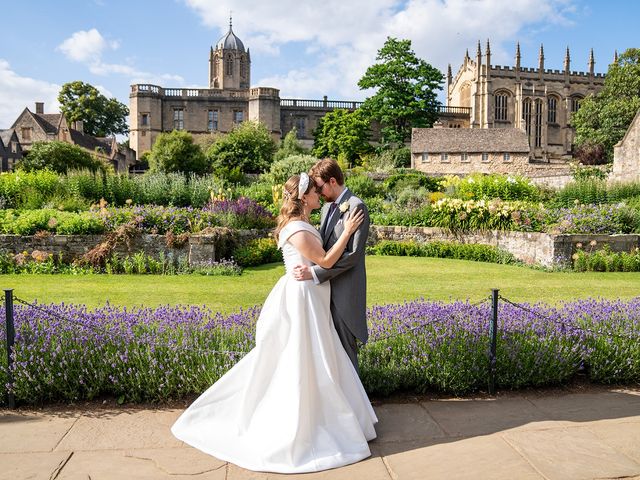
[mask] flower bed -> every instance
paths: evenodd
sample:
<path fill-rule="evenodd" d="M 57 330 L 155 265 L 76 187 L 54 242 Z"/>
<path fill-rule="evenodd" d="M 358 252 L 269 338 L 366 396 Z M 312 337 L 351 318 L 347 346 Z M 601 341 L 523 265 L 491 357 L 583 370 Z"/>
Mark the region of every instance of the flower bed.
<path fill-rule="evenodd" d="M 16 306 L 16 344 L 14 356 L 14 392 L 18 401 L 24 403 L 95 398 L 99 395 L 112 395 L 123 401 L 162 400 L 204 391 L 254 346 L 255 323 L 259 314 L 258 307 L 225 316 L 202 307 L 118 308 L 107 305 L 90 312 L 84 306 L 60 305 Z M 565 382 L 583 368 L 594 382 L 634 382 L 640 379 L 640 298 L 629 301 L 581 300 L 554 307 L 546 305 L 525 305 L 526 310 L 504 303 L 500 306 L 497 369 L 497 388 L 517 388 Z M 373 306 L 368 313 L 371 337 L 360 353 L 362 381 L 371 395 L 386 395 L 400 390 L 418 392 L 433 390 L 459 394 L 481 390 L 487 387 L 488 322 L 491 314 L 488 301 L 476 306 L 465 302 L 444 303 L 419 300 L 398 305 Z M 6 351 L 1 350 L 0 382 L 6 384 Z M 44 314 L 41 309 L 51 311 L 56 315 Z M 5 336 L 3 321 L 0 335 Z"/>

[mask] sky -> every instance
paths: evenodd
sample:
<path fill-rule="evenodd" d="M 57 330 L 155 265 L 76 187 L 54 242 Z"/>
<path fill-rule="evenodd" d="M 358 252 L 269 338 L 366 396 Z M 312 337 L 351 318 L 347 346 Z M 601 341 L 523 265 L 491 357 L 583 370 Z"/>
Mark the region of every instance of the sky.
<path fill-rule="evenodd" d="M 45 101 L 45 114 L 58 112 L 57 94 L 64 83 L 79 80 L 97 87 L 102 93 L 129 105 L 130 84 L 149 83 L 165 87 L 208 87 L 209 48 L 228 31 L 230 14 L 233 19 L 233 31 L 251 51 L 251 85 L 279 88 L 281 98 L 329 99 L 362 100 L 372 93 L 358 89 L 357 84 L 388 36 L 411 40 L 416 55 L 445 73 L 449 63 L 455 76 L 467 49 L 473 59 L 479 39 L 484 53 L 487 40 L 491 42 L 492 64 L 513 65 L 516 42 L 520 42 L 523 67 L 537 67 L 540 45 L 544 44 L 545 68 L 562 69 L 565 49 L 570 48 L 572 70 L 586 71 L 590 48 L 594 49 L 596 72 L 605 73 L 616 49 L 620 53 L 631 47 L 640 47 L 637 20 L 640 16 L 640 3 L 635 0 L 231 0 L 17 0 L 3 2 L 0 17 L 0 129 L 9 127 L 26 106 L 35 111 L 35 101 Z"/>

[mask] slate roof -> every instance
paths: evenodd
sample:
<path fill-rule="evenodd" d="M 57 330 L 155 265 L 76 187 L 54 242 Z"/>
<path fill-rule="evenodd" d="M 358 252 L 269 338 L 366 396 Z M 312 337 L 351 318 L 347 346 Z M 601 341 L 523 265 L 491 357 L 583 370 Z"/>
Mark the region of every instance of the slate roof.
<path fill-rule="evenodd" d="M 228 32 L 218 41 L 216 45 L 216 49 L 226 49 L 239 50 L 244 52 L 245 48 L 241 40 L 235 35 L 230 25 Z"/>
<path fill-rule="evenodd" d="M 493 128 L 487 129 L 473 128 L 413 128 L 412 133 L 411 149 L 412 153 L 432 152 L 437 153 L 502 153 L 506 152 L 513 153 L 529 153 L 530 149 L 526 133 L 522 130 L 514 128 Z"/>
<path fill-rule="evenodd" d="M 69 132 L 73 143 L 81 147 L 93 152 L 96 148 L 100 148 L 104 151 L 106 155 L 111 155 L 111 139 L 107 138 L 95 137 L 85 134 L 77 130 L 69 129 Z"/>
<path fill-rule="evenodd" d="M 59 124 L 61 119 L 61 114 L 41 114 L 31 113 L 36 120 L 42 127 L 46 133 L 55 134 L 57 133 Z"/>
<path fill-rule="evenodd" d="M 14 132 L 14 129 L 3 129 L 5 130 L 0 130 L 0 139 L 5 146 L 9 145 Z"/>

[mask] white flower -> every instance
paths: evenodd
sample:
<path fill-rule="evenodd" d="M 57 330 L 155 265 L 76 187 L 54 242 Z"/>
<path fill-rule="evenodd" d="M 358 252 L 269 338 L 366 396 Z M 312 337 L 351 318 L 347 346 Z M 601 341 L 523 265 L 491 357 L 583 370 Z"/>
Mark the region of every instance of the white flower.
<path fill-rule="evenodd" d="M 339 205 L 339 209 L 341 213 L 344 213 L 348 211 L 350 207 L 350 205 L 348 201 L 344 201 Z"/>

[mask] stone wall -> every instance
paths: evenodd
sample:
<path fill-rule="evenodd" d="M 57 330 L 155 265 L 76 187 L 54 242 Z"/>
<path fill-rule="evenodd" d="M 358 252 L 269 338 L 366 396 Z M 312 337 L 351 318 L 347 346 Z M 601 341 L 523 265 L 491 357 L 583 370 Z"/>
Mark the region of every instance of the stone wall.
<path fill-rule="evenodd" d="M 458 235 L 439 228 L 423 227 L 378 226 L 372 225 L 367 243 L 373 245 L 383 240 L 407 241 L 412 240 L 419 243 L 434 241 L 446 241 L 490 245 L 506 250 L 525 263 L 549 266 L 571 263 L 571 258 L 580 244 L 587 251 L 600 249 L 607 245 L 614 251 L 629 251 L 640 246 L 640 235 L 554 235 L 536 232 L 489 231 L 469 233 Z M 134 237 L 129 245 L 119 244 L 115 251 L 121 254 L 143 251 L 148 255 L 156 257 L 162 252 L 166 255 L 172 255 L 176 258 L 187 254 L 190 265 L 220 259 L 229 255 L 228 249 L 229 241 L 240 242 L 253 238 L 266 237 L 270 232 L 259 230 L 247 230 L 227 233 L 235 238 L 230 239 L 224 232 L 214 235 L 192 235 L 181 244 L 174 243 L 169 247 L 166 236 L 145 234 Z M 78 258 L 104 240 L 102 235 L 53 235 L 45 237 L 9 235 L 0 235 L 0 251 L 16 254 L 25 251 L 39 250 L 56 255 L 62 254 L 66 262 Z"/>
<path fill-rule="evenodd" d="M 572 255 L 576 252 L 578 243 L 587 251 L 600 249 L 609 244 L 612 251 L 621 252 L 628 252 L 635 248 L 640 247 L 640 235 L 554 235 L 545 233 L 533 232 L 491 231 L 460 234 L 457 235 L 442 229 L 429 227 L 371 226 L 369 241 L 372 245 L 382 240 L 406 241 L 411 240 L 422 243 L 436 240 L 489 245 L 508 251 L 518 259 L 528 264 L 537 264 L 549 267 L 555 265 L 570 264 Z"/>
<path fill-rule="evenodd" d="M 614 157 L 613 168 L 610 179 L 619 182 L 625 182 L 640 181 L 640 110 L 639 110 L 622 140 L 614 146 Z"/>

